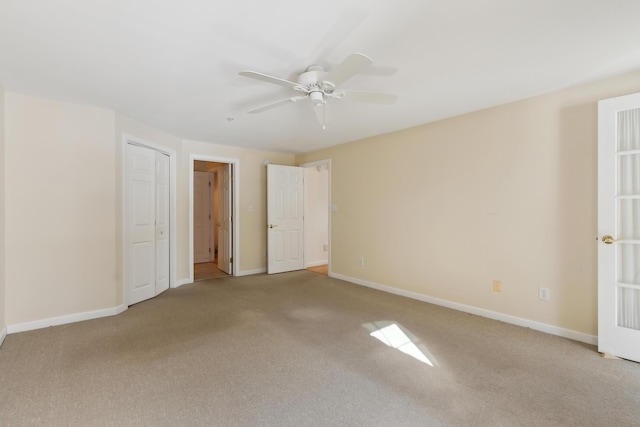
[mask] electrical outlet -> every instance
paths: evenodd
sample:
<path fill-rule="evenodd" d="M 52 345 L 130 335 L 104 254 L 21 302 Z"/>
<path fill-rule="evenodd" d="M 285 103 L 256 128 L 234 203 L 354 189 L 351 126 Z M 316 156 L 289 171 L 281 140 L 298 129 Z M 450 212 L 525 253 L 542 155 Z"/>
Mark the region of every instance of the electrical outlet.
<path fill-rule="evenodd" d="M 540 300 L 549 301 L 550 299 L 550 290 L 547 288 L 541 288 L 543 287 L 539 288 L 539 298 Z"/>
<path fill-rule="evenodd" d="M 496 292 L 502 292 L 502 285 L 501 281 L 497 280 L 493 280 L 493 291 Z"/>
<path fill-rule="evenodd" d="M 358 262 L 359 266 L 364 266 L 365 263 L 364 258 L 365 257 L 360 257 Z"/>

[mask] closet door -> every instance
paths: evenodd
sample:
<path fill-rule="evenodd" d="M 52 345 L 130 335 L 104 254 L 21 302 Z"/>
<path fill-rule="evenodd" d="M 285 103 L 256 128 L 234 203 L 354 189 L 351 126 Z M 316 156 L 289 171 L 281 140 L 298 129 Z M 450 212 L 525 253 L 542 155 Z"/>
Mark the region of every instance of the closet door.
<path fill-rule="evenodd" d="M 127 230 L 126 279 L 126 304 L 130 305 L 156 296 L 155 241 L 155 201 L 156 151 L 148 148 L 127 144 L 126 163 L 126 178 L 125 218 Z"/>
<path fill-rule="evenodd" d="M 153 297 L 169 288 L 170 275 L 170 165 L 169 156 L 149 148 L 128 144 L 126 148 L 125 195 L 126 258 L 125 273 L 126 304 L 131 305 Z"/>
<path fill-rule="evenodd" d="M 163 153 L 156 152 L 155 202 L 155 216 L 156 220 L 155 229 L 155 262 L 156 274 L 155 295 L 159 294 L 169 288 L 170 258 L 170 241 L 169 237 L 170 211 L 170 165 L 169 156 Z"/>

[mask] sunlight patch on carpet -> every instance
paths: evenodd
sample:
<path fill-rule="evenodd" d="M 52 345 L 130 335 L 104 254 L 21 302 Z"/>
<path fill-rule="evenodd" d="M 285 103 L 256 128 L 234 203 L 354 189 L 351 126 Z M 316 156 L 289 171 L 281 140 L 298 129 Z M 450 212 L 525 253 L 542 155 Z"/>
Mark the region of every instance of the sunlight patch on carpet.
<path fill-rule="evenodd" d="M 385 322 L 375 322 L 362 325 L 370 331 L 370 335 L 390 347 L 398 350 L 412 357 L 421 362 L 433 367 L 435 363 L 435 359 L 428 351 L 425 346 L 420 343 L 420 341 L 404 328 L 396 323 L 384 321 Z"/>

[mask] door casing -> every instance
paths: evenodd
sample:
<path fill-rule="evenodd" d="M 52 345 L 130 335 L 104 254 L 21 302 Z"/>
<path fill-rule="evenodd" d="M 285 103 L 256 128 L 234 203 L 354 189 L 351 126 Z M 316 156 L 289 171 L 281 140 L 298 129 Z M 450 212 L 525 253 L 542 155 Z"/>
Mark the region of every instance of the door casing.
<path fill-rule="evenodd" d="M 231 275 L 236 276 L 240 274 L 239 265 L 240 261 L 239 242 L 239 235 L 240 225 L 238 220 L 239 216 L 239 209 L 240 167 L 240 163 L 239 159 L 196 154 L 190 154 L 189 159 L 189 242 L 188 250 L 189 254 L 189 283 L 193 283 L 194 279 L 194 224 L 193 220 L 194 196 L 194 161 L 198 160 L 217 163 L 224 163 L 231 164 L 233 173 L 232 196 L 232 204 L 231 208 L 233 220 L 231 233 L 233 262 L 231 267 Z"/>

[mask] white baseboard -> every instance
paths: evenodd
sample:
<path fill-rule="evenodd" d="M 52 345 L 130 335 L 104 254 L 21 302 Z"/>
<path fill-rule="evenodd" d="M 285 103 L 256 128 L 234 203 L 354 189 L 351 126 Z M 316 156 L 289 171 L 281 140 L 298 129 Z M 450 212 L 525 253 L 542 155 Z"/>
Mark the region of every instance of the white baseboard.
<path fill-rule="evenodd" d="M 193 283 L 190 279 L 186 278 L 188 279 L 183 279 L 176 281 L 173 287 L 173 288 L 177 288 L 184 285 L 188 284 Z"/>
<path fill-rule="evenodd" d="M 587 334 L 535 321 L 480 308 L 450 301 L 429 296 L 384 285 L 334 273 L 330 273 L 329 276 L 338 279 L 371 288 L 390 293 L 437 305 L 499 321 L 524 327 L 554 335 L 597 346 L 598 340 L 597 336 Z"/>
<path fill-rule="evenodd" d="M 306 267 L 313 267 L 317 266 L 324 265 L 328 264 L 328 260 L 321 260 L 319 261 L 315 261 L 306 263 Z"/>
<path fill-rule="evenodd" d="M 76 313 L 68 315 L 22 323 L 7 325 L 7 333 L 15 333 L 38 329 L 59 325 L 67 324 L 81 321 L 94 319 L 116 315 L 125 311 L 129 307 L 126 305 L 122 305 L 112 308 L 80 313 Z"/>
<path fill-rule="evenodd" d="M 7 328 L 5 325 L 0 331 L 0 345 L 1 347 L 3 343 L 5 338 L 6 338 L 7 332 Z"/>
<path fill-rule="evenodd" d="M 246 270 L 238 272 L 237 276 L 245 276 L 259 274 L 266 273 L 268 269 L 264 268 L 258 268 L 260 269 Z"/>

